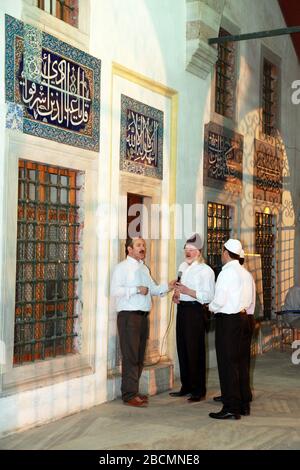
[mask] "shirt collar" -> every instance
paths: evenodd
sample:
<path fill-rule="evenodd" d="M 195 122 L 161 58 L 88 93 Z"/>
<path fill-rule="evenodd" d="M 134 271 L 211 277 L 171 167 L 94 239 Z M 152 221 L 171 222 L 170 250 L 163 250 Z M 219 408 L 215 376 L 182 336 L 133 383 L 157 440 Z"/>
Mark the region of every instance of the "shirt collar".
<path fill-rule="evenodd" d="M 190 264 L 188 264 L 185 260 L 184 262 L 186 265 L 186 267 L 190 267 L 194 265 L 199 264 L 197 260 L 195 260 Z"/>
<path fill-rule="evenodd" d="M 144 264 L 144 261 L 142 260 L 137 260 L 134 258 L 128 255 L 127 256 L 127 261 L 129 261 L 129 262 L 134 264 L 136 263 L 140 264 Z"/>
<path fill-rule="evenodd" d="M 238 260 L 233 260 L 228 262 L 223 266 L 222 270 L 224 270 L 230 267 L 231 266 L 238 265 L 236 264 L 240 265 Z"/>

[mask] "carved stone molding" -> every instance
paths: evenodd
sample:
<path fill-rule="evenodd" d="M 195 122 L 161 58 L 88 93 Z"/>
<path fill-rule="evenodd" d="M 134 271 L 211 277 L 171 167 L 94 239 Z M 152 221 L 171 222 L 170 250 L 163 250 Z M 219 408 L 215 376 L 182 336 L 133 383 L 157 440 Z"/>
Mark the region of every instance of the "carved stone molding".
<path fill-rule="evenodd" d="M 186 70 L 205 80 L 217 61 L 217 47 L 208 45 L 208 39 L 212 37 L 217 37 L 218 35 L 225 2 L 225 0 L 186 0 L 187 15 L 186 32 L 186 45 L 187 57 Z"/>

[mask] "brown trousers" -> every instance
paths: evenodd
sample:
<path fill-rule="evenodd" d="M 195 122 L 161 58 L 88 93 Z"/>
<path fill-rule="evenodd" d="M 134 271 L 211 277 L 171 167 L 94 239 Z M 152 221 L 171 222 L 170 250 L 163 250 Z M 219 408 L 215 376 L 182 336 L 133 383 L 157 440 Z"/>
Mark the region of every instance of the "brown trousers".
<path fill-rule="evenodd" d="M 123 401 L 128 401 L 137 395 L 139 390 L 139 380 L 142 373 L 147 339 L 149 332 L 149 327 L 148 312 L 120 311 L 118 314 L 117 322 L 122 358 L 122 378 L 121 389 Z"/>

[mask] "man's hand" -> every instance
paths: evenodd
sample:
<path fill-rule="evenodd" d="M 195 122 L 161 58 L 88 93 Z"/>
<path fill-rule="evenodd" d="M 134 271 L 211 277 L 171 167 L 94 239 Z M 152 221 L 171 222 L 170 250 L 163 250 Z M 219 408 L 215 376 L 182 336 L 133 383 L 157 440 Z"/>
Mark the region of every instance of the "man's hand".
<path fill-rule="evenodd" d="M 175 287 L 177 281 L 176 279 L 171 281 L 170 281 L 168 285 L 169 289 L 169 290 L 173 290 Z"/>
<path fill-rule="evenodd" d="M 180 303 L 180 294 L 175 294 L 174 292 L 172 299 L 173 303 L 178 304 Z"/>
<path fill-rule="evenodd" d="M 140 286 L 137 287 L 138 291 L 137 293 L 143 295 L 147 295 L 148 293 L 148 287 Z"/>
<path fill-rule="evenodd" d="M 175 285 L 176 292 L 177 292 L 181 294 L 189 295 L 194 297 L 195 291 L 194 291 L 190 289 L 186 286 L 180 283 L 176 282 L 176 287 Z"/>

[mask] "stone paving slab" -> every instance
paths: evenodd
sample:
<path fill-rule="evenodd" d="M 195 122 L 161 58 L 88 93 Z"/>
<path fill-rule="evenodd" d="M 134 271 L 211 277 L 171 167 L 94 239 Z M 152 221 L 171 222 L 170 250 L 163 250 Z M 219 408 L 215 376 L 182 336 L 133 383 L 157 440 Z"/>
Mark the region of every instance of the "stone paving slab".
<path fill-rule="evenodd" d="M 43 426 L 9 436 L 0 440 L 0 449 L 88 450 L 173 450 L 270 449 L 300 449 L 300 365 L 293 365 L 291 361 L 291 351 L 282 352 L 274 350 L 254 359 L 253 376 L 254 399 L 251 409 L 251 415 L 238 421 L 218 421 L 208 417 L 209 411 L 218 411 L 221 407 L 211 399 L 219 393 L 217 369 L 209 370 L 207 400 L 197 403 L 188 403 L 185 397 L 171 398 L 167 392 L 151 397 L 149 407 L 139 409 L 124 406 L 120 399 L 112 401 Z"/>

